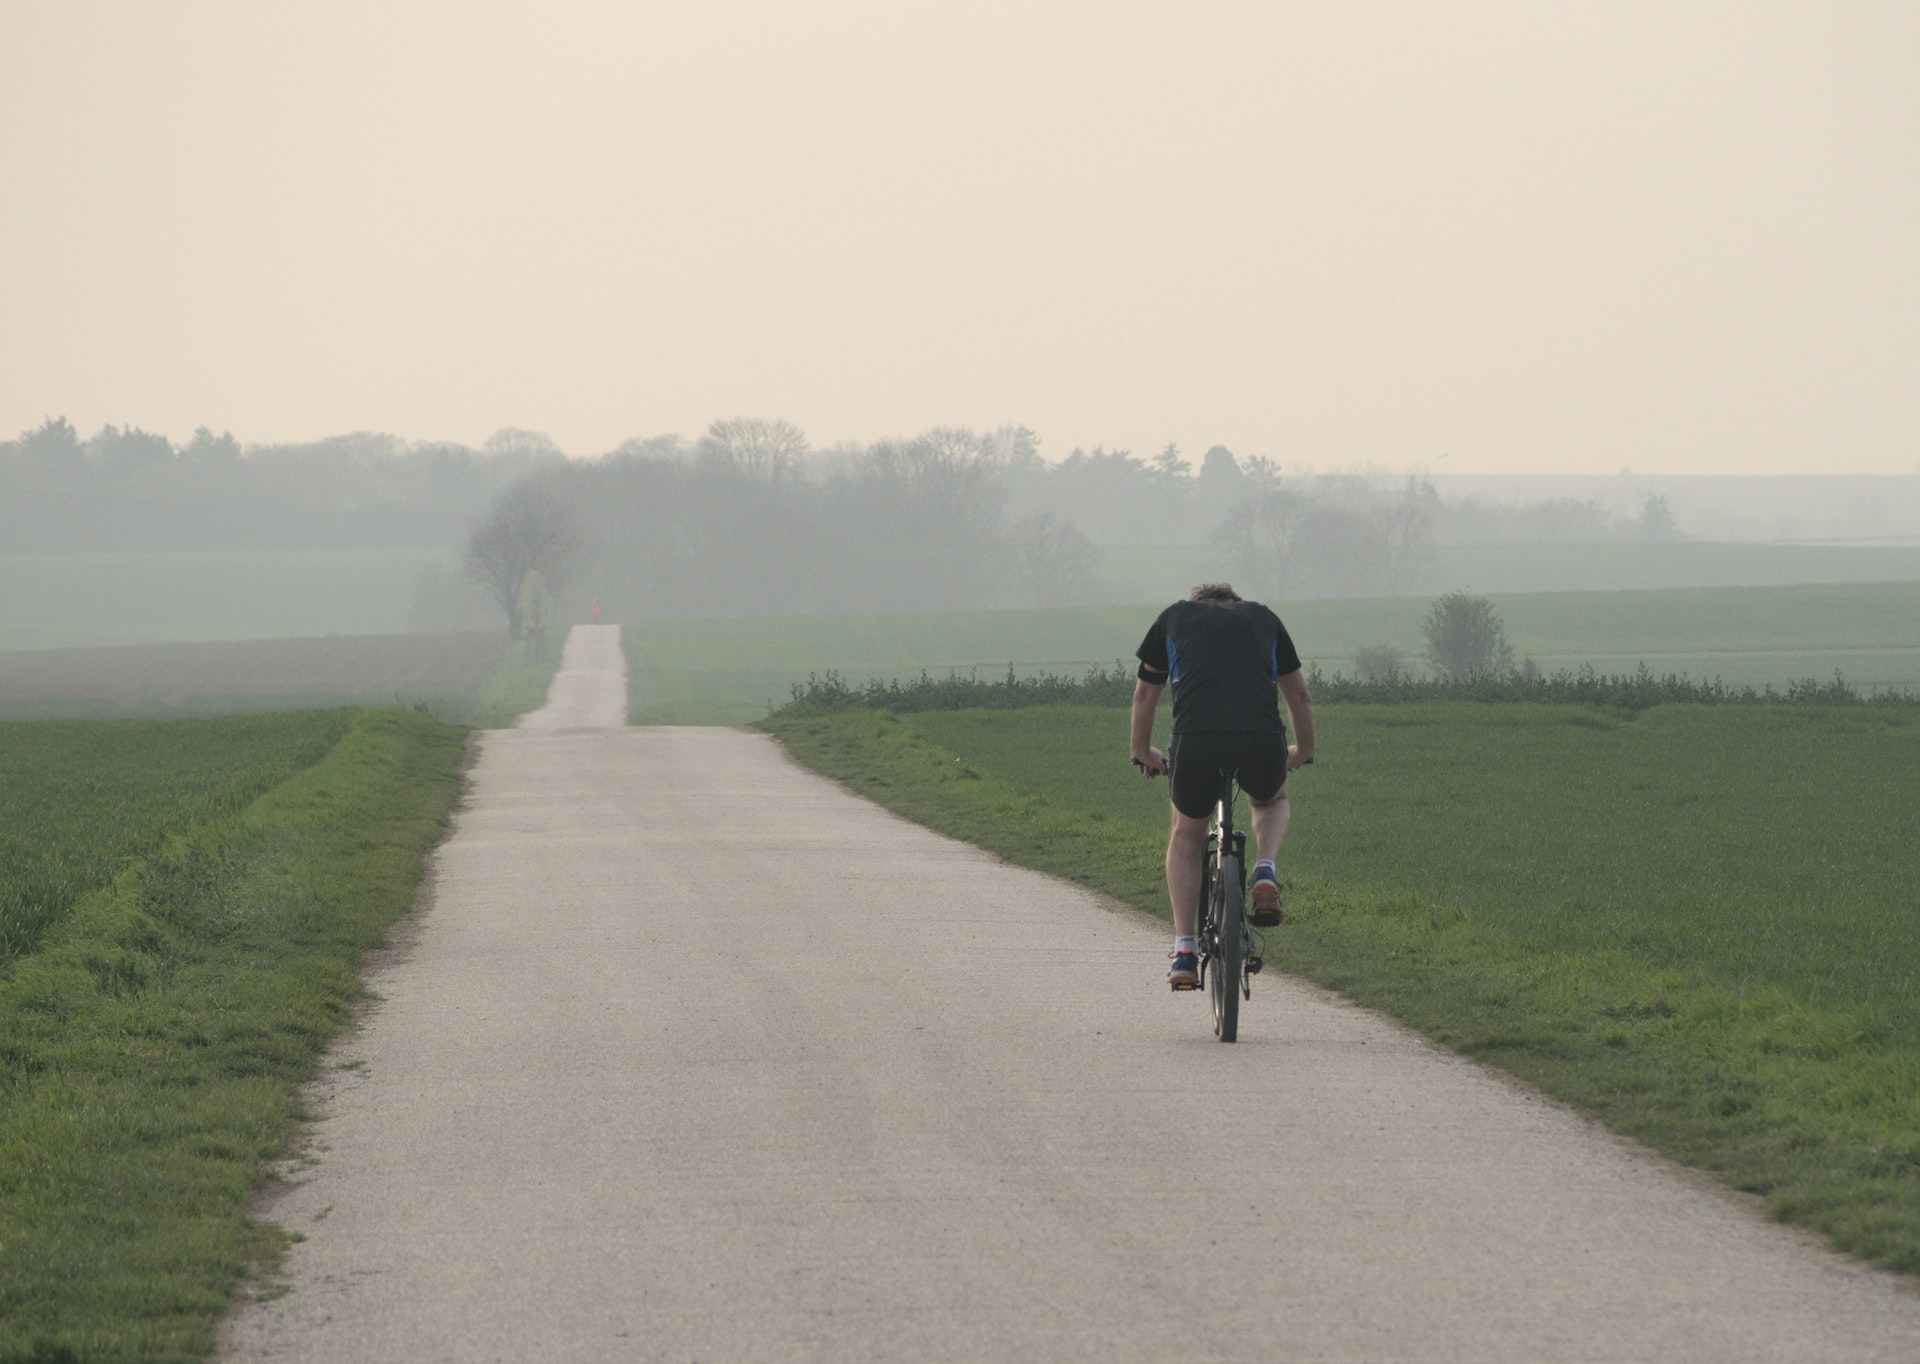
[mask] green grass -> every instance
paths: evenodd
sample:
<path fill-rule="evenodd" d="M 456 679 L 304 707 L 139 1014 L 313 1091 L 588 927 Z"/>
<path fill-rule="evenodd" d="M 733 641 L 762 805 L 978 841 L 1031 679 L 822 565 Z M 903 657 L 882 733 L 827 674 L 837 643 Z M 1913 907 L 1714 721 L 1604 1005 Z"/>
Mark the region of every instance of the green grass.
<path fill-rule="evenodd" d="M 1920 581 L 1920 547 L 1867 547 L 1702 542 L 1670 544 L 1516 545 L 1441 545 L 1431 577 L 1437 584 L 1487 593 L 1647 591 L 1680 588 L 1771 587 Z"/>
<path fill-rule="evenodd" d="M 1128 607 L 641 622 L 623 626 L 622 637 L 628 660 L 631 722 L 637 724 L 737 724 L 755 721 L 789 698 L 791 687 L 811 673 L 833 669 L 853 683 L 932 670 L 979 668 L 1002 675 L 1011 660 L 1027 671 L 1079 671 L 1132 653 L 1152 616 Z"/>
<path fill-rule="evenodd" d="M 441 719 L 482 728 L 509 728 L 520 716 L 543 705 L 563 656 L 565 641 L 572 627 L 563 626 L 555 630 L 544 661 L 529 660 L 524 641 L 511 644 L 501 663 L 482 683 L 474 696 L 457 698 L 442 697 L 426 699 L 423 704 Z"/>
<path fill-rule="evenodd" d="M 214 771 L 202 819 L 150 846 L 165 820 L 150 820 L 126 846 L 148 849 L 83 895 L 0 980 L 0 1360 L 193 1359 L 212 1351 L 215 1320 L 247 1275 L 271 1272 L 286 1238 L 248 1215 L 272 1160 L 288 1152 L 301 1115 L 300 1088 L 358 996 L 357 960 L 408 905 L 458 794 L 464 732 L 413 711 L 355 711 L 317 721 L 341 731 L 329 752 L 229 814 L 233 784 Z M 114 773 L 98 763 L 98 746 L 120 726 L 67 726 L 64 740 L 100 773 L 90 798 L 110 818 L 130 791 L 179 780 L 166 766 L 129 759 Z M 284 716 L 218 722 L 238 733 Z"/>
<path fill-rule="evenodd" d="M 1694 543 L 1501 544 L 1439 546 L 1424 586 L 1436 592 L 1459 588 L 1483 593 L 1584 592 L 1920 581 L 1920 547 L 1872 547 L 1698 542 Z M 1119 589 L 1142 600 L 1182 596 L 1195 583 L 1219 578 L 1234 579 L 1230 558 L 1218 545 L 1104 545 L 1102 572 Z"/>
<path fill-rule="evenodd" d="M 0 723 L 0 968 L 35 945 L 83 893 L 107 884 L 128 861 L 154 852 L 168 835 L 233 814 L 272 786 L 323 758 L 345 732 L 351 720 L 345 711 L 315 711 L 222 720 Z"/>
<path fill-rule="evenodd" d="M 456 557 L 439 550 L 63 555 L 0 555 L 0 651 L 134 644 L 394 633 L 405 632 L 413 591 L 423 569 L 456 570 Z"/>
<path fill-rule="evenodd" d="M 1011 662 L 1022 673 L 1075 673 L 1130 657 L 1162 602 L 1136 606 L 920 614 L 667 621 L 629 625 L 622 631 L 629 660 L 630 720 L 638 724 L 740 724 L 758 721 L 810 675 L 833 670 L 853 685 L 960 669 L 1001 677 Z M 1858 686 L 1920 688 L 1920 583 L 1587 593 L 1525 593 L 1495 597 L 1517 654 L 1532 657 L 1545 672 L 1589 664 L 1602 673 L 1631 673 L 1644 661 L 1655 671 L 1758 687 L 1807 678 L 1830 679 L 1837 669 Z M 1278 603 L 1304 659 L 1327 672 L 1351 671 L 1356 650 L 1381 643 L 1398 645 L 1416 659 L 1423 654 L 1424 598 Z"/>
<path fill-rule="evenodd" d="M 1499 1065 L 1637 1138 L 1763 1197 L 1773 1214 L 1817 1228 L 1865 1260 L 1920 1274 L 1920 936 L 1912 932 L 1920 841 L 1920 713 L 1910 708 L 1662 707 L 1633 716 L 1577 706 L 1323 706 L 1319 763 L 1296 778 L 1295 828 L 1282 859 L 1291 921 L 1272 941 L 1277 963 L 1398 1016 L 1452 1047 Z M 776 718 L 767 725 L 800 757 L 914 819 L 1163 914 L 1164 787 L 1140 780 L 1126 764 L 1124 711 L 1065 707 L 1022 711 Z M 1156 962 L 1142 962 L 1142 988 L 1154 988 Z"/>

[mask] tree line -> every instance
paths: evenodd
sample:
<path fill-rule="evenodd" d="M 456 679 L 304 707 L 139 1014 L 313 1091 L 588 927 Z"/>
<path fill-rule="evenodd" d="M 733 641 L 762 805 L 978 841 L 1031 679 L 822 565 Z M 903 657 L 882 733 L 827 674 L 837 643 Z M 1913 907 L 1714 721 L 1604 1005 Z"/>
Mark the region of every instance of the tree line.
<path fill-rule="evenodd" d="M 1515 509 L 1443 501 L 1424 479 L 1286 475 L 1275 461 L 1214 445 L 1192 460 L 1171 444 L 1149 458 L 1101 446 L 1046 460 L 1030 428 L 934 428 L 913 437 L 814 448 L 792 423 L 742 418 L 714 422 L 697 441 L 670 436 L 630 440 L 597 459 L 572 460 L 540 433 L 504 429 L 476 448 L 362 432 L 309 443 L 247 446 L 203 426 L 183 445 L 137 428 L 106 427 L 85 439 L 62 417 L 0 444 L 0 553 L 207 550 L 465 549 L 474 565 L 493 555 L 475 536 L 536 496 L 563 509 L 540 573 L 565 618 L 579 618 L 590 592 L 617 618 L 1057 605 L 1111 600 L 1124 592 L 1103 574 L 1103 545 L 1216 543 L 1219 561 L 1250 596 L 1378 596 L 1426 589 L 1434 545 L 1460 538 L 1672 539 L 1672 515 L 1654 498 L 1637 524 L 1612 517 L 1594 504 L 1562 501 Z M 430 572 L 415 586 L 415 628 L 476 625 L 473 586 Z M 494 567 L 470 575 L 516 623 L 518 570 Z"/>
<path fill-rule="evenodd" d="M 1080 604 L 1115 599 L 1102 575 L 1101 538 L 1216 539 L 1245 589 L 1264 596 L 1377 595 L 1414 589 L 1431 556 L 1438 498 L 1424 481 L 1388 487 L 1366 479 L 1289 482 L 1272 462 L 1213 447 L 1196 472 L 1171 446 L 1151 462 L 1122 451 L 1076 451 L 1056 464 L 1041 460 L 1031 431 L 935 428 L 911 438 L 812 450 L 800 429 L 779 420 L 718 421 L 692 446 L 671 438 L 629 443 L 606 457 L 544 469 L 503 498 L 469 543 L 468 568 L 512 621 L 519 573 L 537 570 L 547 583 L 587 584 L 613 618 L 953 609 Z M 571 528 L 563 537 L 550 532 L 557 517 Z"/>
<path fill-rule="evenodd" d="M 467 566 L 517 629 L 516 595 L 521 574 L 538 571 L 549 584 L 587 585 L 612 619 L 957 609 L 1099 600 L 1098 551 L 1078 528 L 1042 512 L 1013 516 L 1004 460 L 991 437 L 945 427 L 911 438 L 836 449 L 815 460 L 803 433 L 787 422 L 739 419 L 717 422 L 691 447 L 673 438 L 631 443 L 603 458 L 545 470 L 509 491 L 471 535 Z"/>
<path fill-rule="evenodd" d="M 0 553 L 324 550 L 434 548 L 458 550 L 471 527 L 505 490 L 539 469 L 565 462 L 557 446 L 537 433 L 502 430 L 478 449 L 450 443 L 412 445 L 387 434 L 357 433 L 306 443 L 244 446 L 230 434 L 200 427 L 184 445 L 135 427 L 106 426 L 86 439 L 62 416 L 0 444 Z"/>
<path fill-rule="evenodd" d="M 1426 480 L 1343 475 L 1290 478 L 1271 460 L 1211 446 L 1196 466 L 1170 445 L 1149 461 L 1122 450 L 1076 450 L 1058 462 L 1045 461 L 1029 429 L 934 428 L 915 437 L 815 450 L 792 423 L 743 418 L 715 422 L 697 443 L 670 437 L 628 442 L 600 460 L 567 462 L 538 472 L 502 499 L 469 544 L 468 568 L 512 622 L 519 573 L 536 568 L 548 584 L 587 585 L 613 619 L 1068 605 L 1116 600 L 1117 589 L 1102 576 L 1103 544 L 1215 542 L 1234 581 L 1249 595 L 1292 598 L 1391 595 L 1429 590 L 1435 547 L 1451 517 L 1482 518 L 1482 509 L 1449 507 Z M 1597 537 L 1634 538 L 1635 528 L 1542 503 L 1535 511 L 1549 524 L 1576 515 Z M 1671 533 L 1671 514 L 1650 502 L 1649 514 L 1661 539 Z"/>

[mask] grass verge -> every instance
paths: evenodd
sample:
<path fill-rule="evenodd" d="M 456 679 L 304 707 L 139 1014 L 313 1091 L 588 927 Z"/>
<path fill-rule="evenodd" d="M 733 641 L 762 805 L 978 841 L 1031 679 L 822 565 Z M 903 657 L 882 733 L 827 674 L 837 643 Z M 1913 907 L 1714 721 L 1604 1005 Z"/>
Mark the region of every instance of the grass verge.
<path fill-rule="evenodd" d="M 513 643 L 497 668 L 484 680 L 472 698 L 435 698 L 427 704 L 433 713 L 450 722 L 471 725 L 478 728 L 510 728 L 520 715 L 543 706 L 561 662 L 568 626 L 549 647 L 544 660 L 529 659 L 525 641 Z"/>
<path fill-rule="evenodd" d="M 296 1134 L 302 1086 L 358 996 L 357 961 L 408 905 L 458 795 L 464 733 L 415 711 L 355 711 L 330 752 L 238 810 L 169 836 L 162 846 L 79 899 L 0 983 L 0 1360 L 196 1359 L 212 1350 L 216 1320 L 243 1277 L 276 1264 L 285 1236 L 250 1219 L 251 1198 Z"/>
<path fill-rule="evenodd" d="M 1920 832 L 1920 719 L 1908 709 L 1662 706 L 1637 714 L 1586 707 L 1436 703 L 1321 708 L 1320 764 L 1297 780 L 1295 828 L 1284 857 L 1290 923 L 1270 940 L 1276 964 L 1393 1014 L 1462 1052 L 1491 1062 L 1660 1150 L 1763 1197 L 1772 1215 L 1814 1227 L 1866 1261 L 1920 1274 L 1920 945 L 1910 930 Z M 1020 711 L 776 716 L 764 723 L 799 758 L 912 819 L 1163 915 L 1164 788 L 1141 781 L 1124 765 L 1125 712 L 1084 706 Z"/>

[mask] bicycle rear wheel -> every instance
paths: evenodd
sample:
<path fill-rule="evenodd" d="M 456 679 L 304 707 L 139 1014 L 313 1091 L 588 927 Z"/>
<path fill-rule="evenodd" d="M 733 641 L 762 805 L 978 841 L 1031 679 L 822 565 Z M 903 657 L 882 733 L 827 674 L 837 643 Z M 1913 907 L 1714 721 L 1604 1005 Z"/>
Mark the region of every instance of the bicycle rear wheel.
<path fill-rule="evenodd" d="M 1237 1018 L 1242 995 L 1244 932 L 1244 890 L 1239 859 L 1228 854 L 1221 861 L 1212 927 L 1213 937 L 1209 984 L 1213 1006 L 1216 1034 L 1221 1042 L 1234 1042 L 1237 1037 Z"/>

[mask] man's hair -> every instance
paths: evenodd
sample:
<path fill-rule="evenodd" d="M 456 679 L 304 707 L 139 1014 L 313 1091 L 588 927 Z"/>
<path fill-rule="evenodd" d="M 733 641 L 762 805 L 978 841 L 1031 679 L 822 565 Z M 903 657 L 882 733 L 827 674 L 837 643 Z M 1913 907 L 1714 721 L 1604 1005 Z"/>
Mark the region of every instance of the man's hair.
<path fill-rule="evenodd" d="M 1202 583 L 1194 587 L 1189 594 L 1189 601 L 1237 602 L 1243 600 L 1230 584 L 1223 582 Z"/>

